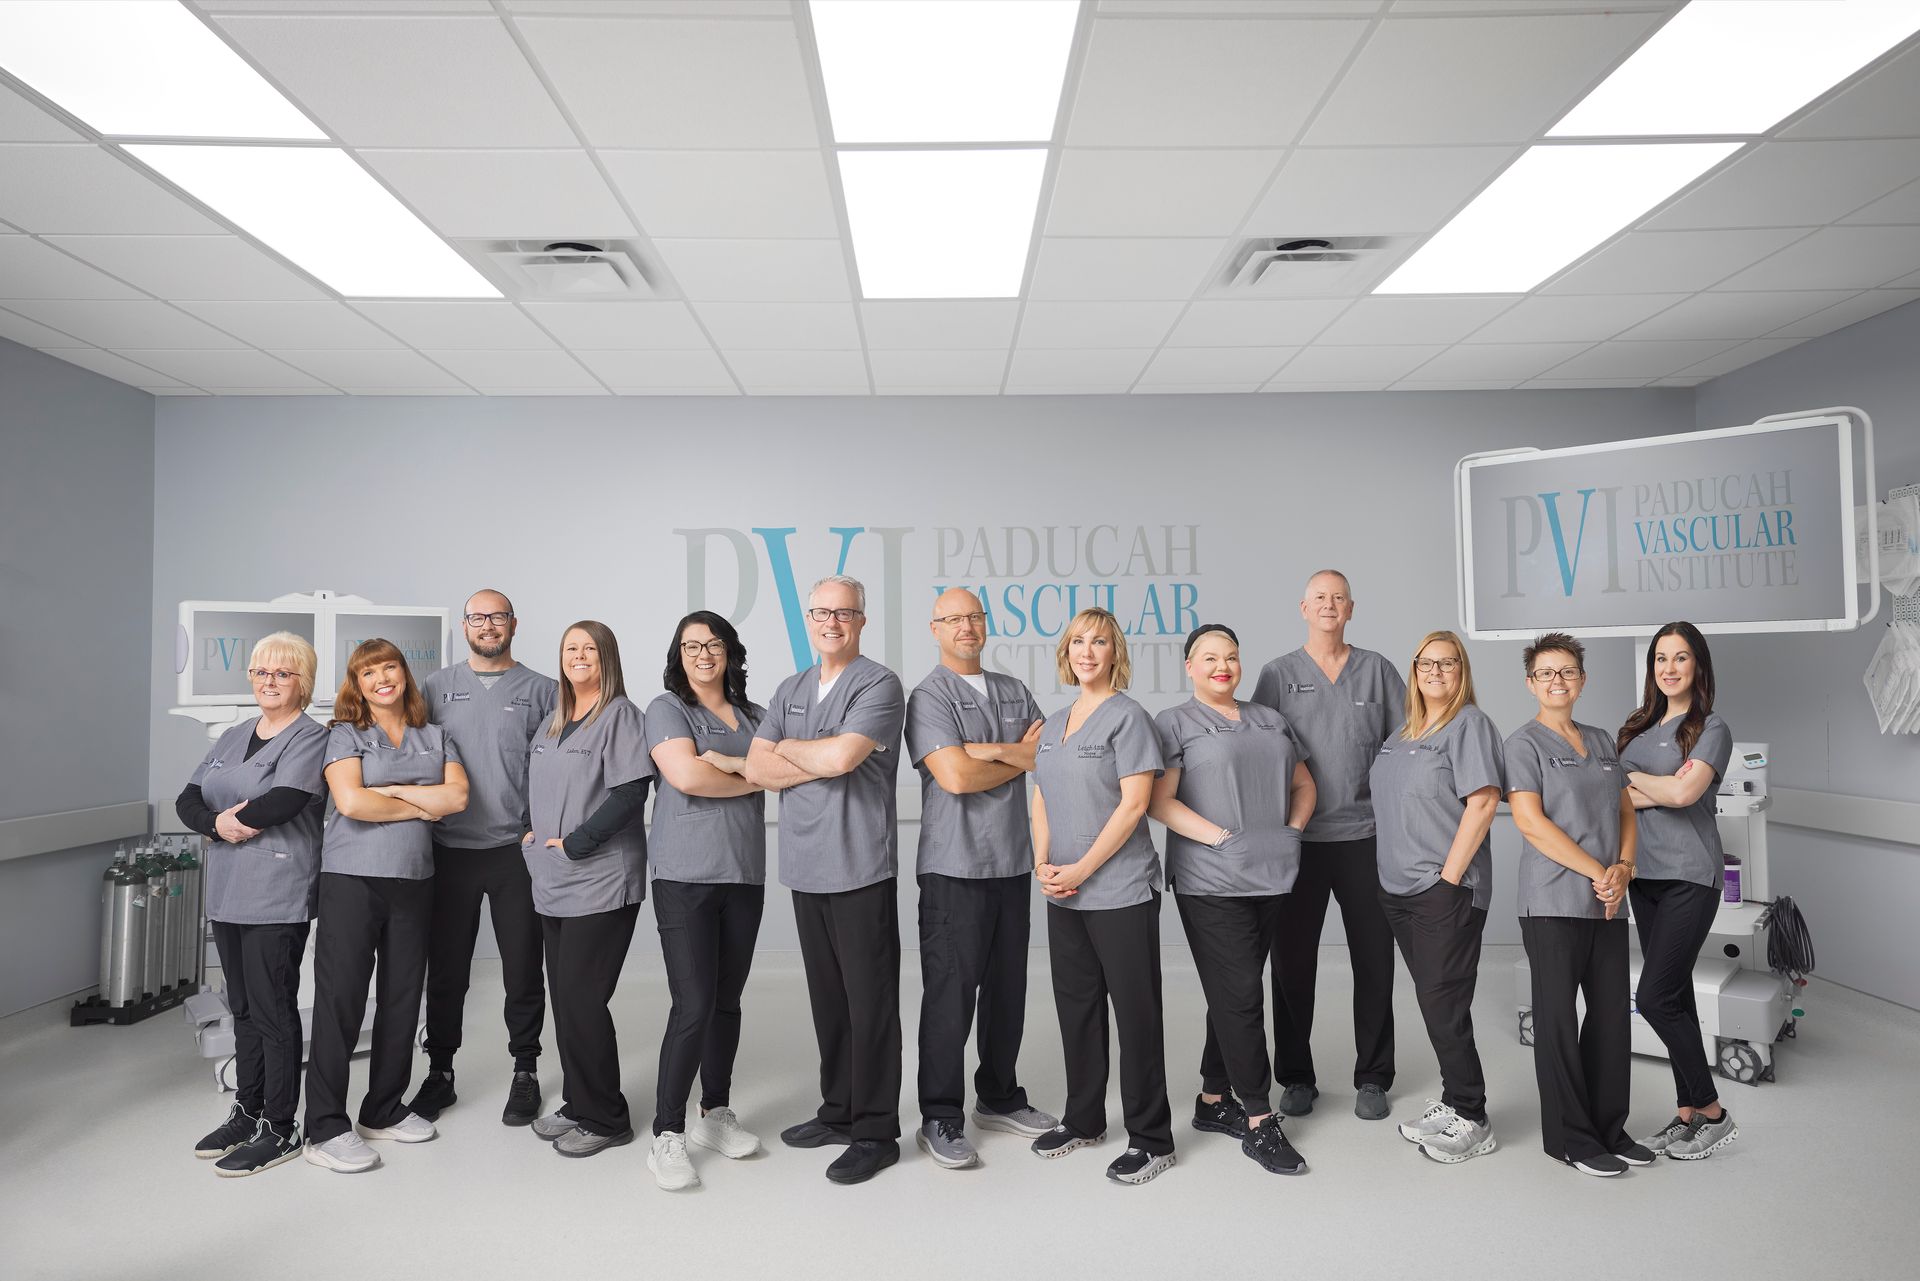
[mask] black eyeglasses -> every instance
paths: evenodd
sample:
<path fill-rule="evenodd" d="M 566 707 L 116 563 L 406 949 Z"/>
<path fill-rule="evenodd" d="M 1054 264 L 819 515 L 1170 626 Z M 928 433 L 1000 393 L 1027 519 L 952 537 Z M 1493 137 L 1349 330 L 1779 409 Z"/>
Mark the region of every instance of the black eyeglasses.
<path fill-rule="evenodd" d="M 296 679 L 296 673 L 284 670 L 259 668 L 247 670 L 249 677 L 257 681 L 265 682 L 270 679 L 282 684 L 290 683 Z"/>
<path fill-rule="evenodd" d="M 815 622 L 837 621 L 843 623 L 850 622 L 856 618 L 864 616 L 864 610 L 845 608 L 831 609 L 820 607 L 811 607 L 806 610 L 807 617 Z"/>
<path fill-rule="evenodd" d="M 488 622 L 502 627 L 516 616 L 512 612 L 468 613 L 462 616 L 467 626 L 478 627 Z"/>
<path fill-rule="evenodd" d="M 969 612 L 935 617 L 931 620 L 935 623 L 956 627 L 964 623 L 978 627 L 984 625 L 986 618 L 986 614 L 982 612 Z"/>
<path fill-rule="evenodd" d="M 724 639 L 716 638 L 707 642 L 685 641 L 680 645 L 681 653 L 690 658 L 696 658 L 704 654 L 714 657 L 725 657 L 727 650 L 727 643 Z"/>
<path fill-rule="evenodd" d="M 1458 669 L 1462 661 L 1456 658 L 1434 659 L 1423 659 L 1416 659 L 1414 666 L 1417 671 L 1423 673 L 1429 673 L 1437 669 L 1444 673 L 1449 673 Z"/>
<path fill-rule="evenodd" d="M 1538 668 L 1529 673 L 1530 678 L 1538 682 L 1547 682 L 1556 679 L 1569 682 L 1584 677 L 1583 669 L 1576 667 L 1568 667 L 1559 669 L 1545 668 Z"/>

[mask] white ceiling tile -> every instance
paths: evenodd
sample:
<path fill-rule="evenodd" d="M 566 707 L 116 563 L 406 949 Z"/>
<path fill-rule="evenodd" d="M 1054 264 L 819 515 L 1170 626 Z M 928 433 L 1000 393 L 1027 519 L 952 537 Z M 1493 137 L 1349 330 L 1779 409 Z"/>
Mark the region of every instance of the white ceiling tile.
<path fill-rule="evenodd" d="M 1059 384 L 1008 385 L 1003 393 L 1010 396 L 1064 396 L 1125 395 L 1131 390 L 1132 379 L 1124 379 L 1097 383 Z"/>
<path fill-rule="evenodd" d="M 724 386 L 615 387 L 611 389 L 615 396 L 738 396 L 742 394 L 737 386 L 729 384 Z"/>
<path fill-rule="evenodd" d="M 24 235 L 0 235 L 0 298 L 43 299 L 104 299 L 141 297 L 139 291 L 48 245 Z"/>
<path fill-rule="evenodd" d="M 716 345 L 725 350 L 859 350 L 861 344 L 853 306 L 846 303 L 809 303 L 705 302 L 697 305 L 696 311 Z"/>
<path fill-rule="evenodd" d="M 1799 138 L 1920 137 L 1920 47 L 1913 48 L 1890 61 L 1807 114 L 1804 118 L 1781 132 L 1783 137 Z"/>
<path fill-rule="evenodd" d="M 1583 350 L 1588 344 L 1577 342 L 1540 342 L 1499 344 L 1459 345 L 1442 352 L 1416 370 L 1416 376 L 1423 381 L 1505 380 L 1513 382 L 1538 376 Z"/>
<path fill-rule="evenodd" d="M 796 31 L 788 22 L 618 19 L 526 18 L 517 24 L 591 145 L 598 147 L 816 148 L 820 138 Z"/>
<path fill-rule="evenodd" d="M 1214 239 L 1147 239 L 1125 238 L 1085 239 L 1049 238 L 1042 240 L 1028 297 L 1043 300 L 1156 299 L 1186 299 L 1202 286 L 1220 254 L 1224 242 Z"/>
<path fill-rule="evenodd" d="M 448 237 L 566 240 L 632 234 L 634 227 L 585 151 L 487 151 L 365 150 L 359 156 L 435 228 Z"/>
<path fill-rule="evenodd" d="M 486 146 L 501 147 L 570 147 L 579 142 L 502 22 L 493 16 L 460 17 L 334 16 L 223 17 L 216 23 L 331 134 L 351 146 L 396 147 Z"/>
<path fill-rule="evenodd" d="M 196 389 L 177 385 L 162 386 L 142 385 L 139 389 L 155 396 L 197 396 L 209 394 Z"/>
<path fill-rule="evenodd" d="M 554 350 L 482 350 L 459 348 L 439 350 L 423 350 L 422 354 L 482 392 L 531 391 L 602 390 L 600 384 L 571 353 Z"/>
<path fill-rule="evenodd" d="M 370 387 L 344 386 L 340 389 L 348 395 L 363 397 L 390 396 L 424 397 L 437 396 L 474 396 L 479 394 L 470 389 L 452 383 L 441 387 Z"/>
<path fill-rule="evenodd" d="M 1591 347 L 1548 371 L 1548 377 L 1557 381 L 1572 379 L 1649 379 L 1668 376 L 1737 345 L 1723 339 L 1661 342 L 1610 342 Z"/>
<path fill-rule="evenodd" d="M 1897 189 L 1920 174 L 1920 139 L 1860 141 L 1770 142 L 1749 150 L 1642 224 L 1648 231 L 1767 226 L 1787 227 L 1826 224 Z"/>
<path fill-rule="evenodd" d="M 555 341 L 510 303 L 501 301 L 366 301 L 353 303 L 353 308 L 415 348 L 530 350 L 555 347 Z"/>
<path fill-rule="evenodd" d="M 793 389 L 859 387 L 863 389 L 869 385 L 863 352 L 855 351 L 790 350 L 726 352 L 727 363 L 748 391 L 764 394 L 784 393 Z"/>
<path fill-rule="evenodd" d="M 566 14 L 590 16 L 697 17 L 729 16 L 791 18 L 795 0 L 504 0 L 508 9 L 517 14 Z"/>
<path fill-rule="evenodd" d="M 1771 290 L 1871 288 L 1904 276 L 1920 266 L 1920 227 L 1835 227 L 1823 228 L 1723 282 L 1721 288 L 1732 290 Z"/>
<path fill-rule="evenodd" d="M 1001 350 L 890 350 L 871 353 L 870 360 L 876 390 L 896 390 L 904 388 L 989 387 L 997 390 L 1007 369 L 1009 352 Z"/>
<path fill-rule="evenodd" d="M 1858 210 L 1841 221 L 1846 224 L 1855 225 L 1909 225 L 1920 224 L 1920 181 L 1916 181 Z"/>
<path fill-rule="evenodd" d="M 41 300 L 9 302 L 10 309 L 31 319 L 104 348 L 235 348 L 237 340 L 162 302 L 146 300 Z"/>
<path fill-rule="evenodd" d="M 1807 228 L 1731 230 L 1629 233 L 1546 285 L 1541 292 L 1548 294 L 1613 294 L 1691 292 L 1706 289 L 1807 234 Z"/>
<path fill-rule="evenodd" d="M 28 142 L 79 141 L 82 136 L 5 85 L 0 83 L 0 142 Z"/>
<path fill-rule="evenodd" d="M 954 300 L 950 301 L 882 300 L 859 303 L 869 351 L 904 349 L 1005 349 L 1012 341 L 1020 304 L 1013 300 Z"/>
<path fill-rule="evenodd" d="M 1223 236 L 1235 233 L 1283 153 L 1263 150 L 1090 150 L 1070 148 L 1062 155 L 1046 217 L 1045 232 L 1051 236 Z"/>
<path fill-rule="evenodd" d="M 211 14 L 236 13 L 339 13 L 345 11 L 373 13 L 431 13 L 442 14 L 491 12 L 490 0 L 195 0 L 195 6 Z"/>
<path fill-rule="evenodd" d="M 1795 338 L 1766 338 L 1747 341 L 1727 351 L 1679 371 L 1683 376 L 1699 378 L 1720 376 L 1799 345 L 1806 340 Z"/>
<path fill-rule="evenodd" d="M 336 389 L 312 385 L 289 388 L 255 387 L 248 386 L 232 387 L 209 387 L 206 391 L 215 396 L 331 396 L 344 394 Z"/>
<path fill-rule="evenodd" d="M 1638 377 L 1621 378 L 1590 377 L 1582 378 L 1534 379 L 1520 385 L 1524 389 L 1572 390 L 1589 389 L 1637 388 L 1649 385 L 1650 380 Z"/>
<path fill-rule="evenodd" d="M 0 145 L 0 172 L 7 176 L 0 188 L 0 219 L 35 233 L 160 234 L 205 234 L 227 230 L 161 187 L 145 172 L 96 145 Z"/>
<path fill-rule="evenodd" d="M 382 394 L 382 390 L 464 389 L 463 383 L 416 352 L 409 350 L 376 350 L 276 349 L 272 354 L 327 382 L 357 394 Z"/>
<path fill-rule="evenodd" d="M 1188 16 L 1196 14 L 1212 14 L 1243 17 L 1368 17 L 1385 8 L 1386 0 L 1098 0 L 1097 12 L 1102 16 Z"/>
<path fill-rule="evenodd" d="M 319 389 L 322 384 L 301 371 L 259 351 L 245 350 L 133 350 L 124 353 L 127 357 L 173 378 L 208 389 L 300 388 Z"/>
<path fill-rule="evenodd" d="M 1710 293 L 1695 295 L 1619 335 L 1626 340 L 1709 339 L 1749 339 L 1768 334 L 1785 324 L 1804 318 L 1847 299 L 1853 291 L 1806 291 L 1779 293 Z"/>
<path fill-rule="evenodd" d="M 1246 223 L 1249 235 L 1303 237 L 1425 232 L 1439 227 L 1518 153 L 1516 147 L 1302 149 L 1294 151 Z"/>
<path fill-rule="evenodd" d="M 1105 347 L 1153 347 L 1160 344 L 1185 304 L 1179 301 L 1089 302 L 1030 301 L 1021 320 L 1018 342 L 1021 348 L 1083 349 Z"/>
<path fill-rule="evenodd" d="M 875 395 L 928 397 L 933 396 L 992 396 L 1000 394 L 1000 384 L 996 383 L 964 386 L 925 386 L 902 384 L 876 384 Z"/>
<path fill-rule="evenodd" d="M 1276 375 L 1276 381 L 1329 383 L 1360 382 L 1371 380 L 1391 381 L 1406 376 L 1444 350 L 1443 346 L 1427 344 L 1404 346 L 1350 347 L 1315 346 L 1303 350 Z"/>
<path fill-rule="evenodd" d="M 1109 386 L 1118 383 L 1123 391 L 1138 377 L 1154 353 L 1149 349 L 1066 350 L 1016 350 L 1007 377 L 1008 389 L 1044 386 Z"/>
<path fill-rule="evenodd" d="M 596 302 L 552 301 L 525 301 L 520 306 L 528 316 L 555 336 L 563 346 L 576 351 L 651 349 L 668 350 L 705 349 L 710 345 L 686 304 L 679 302 L 644 302 L 608 300 Z"/>
<path fill-rule="evenodd" d="M 1147 395 L 1228 394 L 1241 394 L 1257 392 L 1262 384 L 1258 382 L 1243 382 L 1200 384 L 1187 384 L 1179 383 L 1157 384 L 1142 381 L 1132 388 L 1132 394 Z"/>
<path fill-rule="evenodd" d="M 1204 300 L 1193 302 L 1167 339 L 1168 346 L 1224 347 L 1235 346 L 1285 346 L 1309 343 L 1350 304 L 1344 299 L 1305 299 L 1297 300 L 1255 301 Z"/>
<path fill-rule="evenodd" d="M 48 236 L 48 241 L 152 294 L 171 300 L 317 300 L 329 297 L 322 289 L 237 235 L 211 236 Z"/>
<path fill-rule="evenodd" d="M 1069 118 L 1066 142 L 1073 146 L 1282 146 L 1290 144 L 1367 26 L 1364 20 L 1275 21 L 1220 19 L 1110 20 L 1096 20 Z"/>
<path fill-rule="evenodd" d="M 653 237 L 696 237 L 837 238 L 839 231 L 823 155 L 817 151 L 602 151 L 600 155 L 615 185 L 626 198 L 645 231 Z"/>
<path fill-rule="evenodd" d="M 1141 376 L 1141 386 L 1171 384 L 1187 386 L 1215 384 L 1245 385 L 1251 390 L 1268 379 L 1299 349 L 1290 347 L 1236 347 L 1232 348 L 1165 348 L 1157 354 Z"/>
<path fill-rule="evenodd" d="M 47 349 L 48 354 L 90 371 L 117 381 L 144 388 L 174 384 L 175 380 L 169 376 L 111 352 L 88 348 Z"/>
<path fill-rule="evenodd" d="M 1596 342 L 1608 339 L 1689 297 L 1682 293 L 1582 295 L 1578 296 L 1538 295 L 1525 298 L 1464 340 L 1469 343 Z"/>
<path fill-rule="evenodd" d="M 1656 24 L 1659 15 L 1629 12 L 1575 15 L 1463 17 L 1439 21 L 1390 17 L 1377 27 L 1318 115 L 1304 140 L 1311 145 L 1528 142 L 1549 126 Z"/>
<path fill-rule="evenodd" d="M 1402 379 L 1392 384 L 1391 390 L 1398 392 L 1437 391 L 1481 391 L 1510 389 L 1517 385 L 1517 379 L 1479 380 L 1446 380 L 1430 381 L 1422 379 Z"/>
<path fill-rule="evenodd" d="M 851 298 L 844 251 L 839 241 L 807 240 L 759 240 L 669 239 L 654 242 L 687 299 L 733 301 L 845 301 Z"/>
<path fill-rule="evenodd" d="M 1397 16 L 1450 17 L 1465 14 L 1510 14 L 1517 10 L 1533 10 L 1545 12 L 1605 12 L 1631 10 L 1668 11 L 1679 9 L 1687 0 L 1393 0 L 1388 11 Z"/>
<path fill-rule="evenodd" d="M 4 339 L 26 346 L 43 349 L 60 348 L 79 348 L 87 345 L 81 340 L 7 311 L 0 309 L 0 339 Z"/>
<path fill-rule="evenodd" d="M 1391 380 L 1383 379 L 1359 381 L 1309 382 L 1305 381 L 1292 383 L 1277 378 L 1260 388 L 1262 393 L 1343 393 L 1384 391 Z"/>
<path fill-rule="evenodd" d="M 1920 300 L 1920 288 L 1886 289 L 1862 292 L 1836 305 L 1773 331 L 1768 336 L 1788 338 L 1811 338 L 1830 333 L 1891 309 Z"/>
<path fill-rule="evenodd" d="M 245 342 L 258 347 L 294 349 L 313 348 L 371 349 L 385 347 L 401 347 L 401 343 L 340 302 L 314 302 L 209 301 L 180 303 L 181 308 Z"/>
<path fill-rule="evenodd" d="M 1382 345 L 1449 344 L 1457 342 L 1515 304 L 1513 296 L 1448 297 L 1408 297 L 1370 296 L 1357 301 L 1316 338 L 1318 344 L 1345 345 Z"/>
<path fill-rule="evenodd" d="M 712 386 L 734 389 L 733 381 L 722 361 L 711 349 L 701 350 L 602 350 L 577 352 L 578 359 L 607 385 L 618 390 Z"/>
<path fill-rule="evenodd" d="M 866 383 L 849 381 L 841 384 L 829 384 L 825 383 L 795 386 L 760 384 L 748 385 L 746 394 L 757 397 L 803 396 L 808 397 L 849 396 L 867 396 L 873 394 Z"/>

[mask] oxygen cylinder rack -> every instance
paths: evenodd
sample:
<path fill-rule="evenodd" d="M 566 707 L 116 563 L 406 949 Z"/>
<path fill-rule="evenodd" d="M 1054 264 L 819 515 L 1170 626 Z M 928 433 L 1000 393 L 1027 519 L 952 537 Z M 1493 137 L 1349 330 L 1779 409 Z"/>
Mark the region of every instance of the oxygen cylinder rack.
<path fill-rule="evenodd" d="M 180 1005 L 201 990 L 205 966 L 204 870 L 195 848 L 201 839 L 189 833 L 162 833 L 137 841 L 131 860 L 122 846 L 102 881 L 102 937 L 100 990 L 70 1007 L 70 1026 L 133 1024 Z"/>

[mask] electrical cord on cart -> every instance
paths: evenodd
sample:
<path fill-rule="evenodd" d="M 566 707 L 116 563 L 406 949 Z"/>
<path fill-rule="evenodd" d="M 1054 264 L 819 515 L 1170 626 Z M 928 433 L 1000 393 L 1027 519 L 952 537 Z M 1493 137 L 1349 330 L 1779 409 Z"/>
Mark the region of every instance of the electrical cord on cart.
<path fill-rule="evenodd" d="M 1788 978 L 1797 985 L 1804 984 L 1805 976 L 1815 969 L 1815 954 L 1806 920 L 1791 897 L 1783 895 L 1775 899 L 1762 914 L 1759 924 L 1769 928 L 1768 959 L 1771 970 Z"/>

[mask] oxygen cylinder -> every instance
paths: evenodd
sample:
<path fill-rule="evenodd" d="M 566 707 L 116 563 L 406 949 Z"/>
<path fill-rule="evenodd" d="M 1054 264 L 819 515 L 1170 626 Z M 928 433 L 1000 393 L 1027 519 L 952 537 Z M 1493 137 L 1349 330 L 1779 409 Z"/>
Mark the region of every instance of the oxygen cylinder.
<path fill-rule="evenodd" d="M 136 867 L 123 863 L 116 866 L 114 878 L 108 885 L 111 916 L 108 935 L 111 942 L 107 974 L 103 980 L 100 998 L 110 1006 L 116 1007 L 139 1001 L 144 993 L 144 971 L 148 913 L 148 876 Z"/>
<path fill-rule="evenodd" d="M 102 1000 L 106 1000 L 110 983 L 115 942 L 114 925 L 114 885 L 119 873 L 126 867 L 127 853 L 126 847 L 123 843 L 117 847 L 112 862 L 102 875 L 101 908 L 101 932 L 99 982 L 99 995 Z"/>
<path fill-rule="evenodd" d="M 166 985 L 165 919 L 166 903 L 166 872 L 154 847 L 148 846 L 138 852 L 135 867 L 146 876 L 146 922 L 141 979 L 144 992 L 156 996 Z"/>
<path fill-rule="evenodd" d="M 203 869 L 195 851 L 190 837 L 183 837 L 176 860 L 182 875 L 183 925 L 178 973 L 180 980 L 191 988 L 197 988 L 204 951 L 205 928 L 203 921 Z"/>
<path fill-rule="evenodd" d="M 177 985 L 180 975 L 180 959 L 185 928 L 185 901 L 183 895 L 184 874 L 171 848 L 171 837 L 157 853 L 158 862 L 163 871 L 166 898 L 163 916 L 162 981 L 167 988 Z"/>

